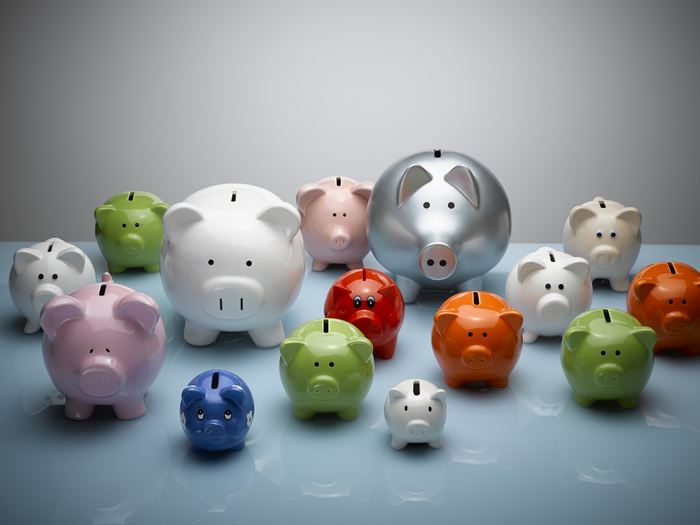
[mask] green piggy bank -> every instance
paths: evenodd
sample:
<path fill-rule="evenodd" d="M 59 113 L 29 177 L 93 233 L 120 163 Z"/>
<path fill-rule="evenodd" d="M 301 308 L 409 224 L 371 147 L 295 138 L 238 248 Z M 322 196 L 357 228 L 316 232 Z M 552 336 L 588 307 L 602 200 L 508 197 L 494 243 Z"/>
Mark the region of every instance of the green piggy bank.
<path fill-rule="evenodd" d="M 110 273 L 122 273 L 128 268 L 142 268 L 148 272 L 158 272 L 160 268 L 160 252 L 163 236 L 162 218 L 169 206 L 155 195 L 147 192 L 132 191 L 117 194 L 95 209 L 94 216 L 96 221 L 95 234 L 98 245 L 107 262 Z"/>
<path fill-rule="evenodd" d="M 339 319 L 326 318 L 307 322 L 296 328 L 280 345 L 281 356 L 279 366 L 281 380 L 294 408 L 294 413 L 297 418 L 308 419 L 319 413 L 336 413 L 339 418 L 350 421 L 358 416 L 360 404 L 370 389 L 374 372 L 373 348 L 371 343 L 354 325 Z"/>
<path fill-rule="evenodd" d="M 641 324 L 628 313 L 613 308 L 598 308 L 583 313 L 574 318 L 563 335 L 561 351 L 561 361 L 564 372 L 574 392 L 575 399 L 581 406 L 588 406 L 597 400 L 616 400 L 621 407 L 630 408 L 637 406 L 639 396 L 651 374 L 653 366 L 653 348 L 656 341 L 656 334 L 654 330 Z"/>

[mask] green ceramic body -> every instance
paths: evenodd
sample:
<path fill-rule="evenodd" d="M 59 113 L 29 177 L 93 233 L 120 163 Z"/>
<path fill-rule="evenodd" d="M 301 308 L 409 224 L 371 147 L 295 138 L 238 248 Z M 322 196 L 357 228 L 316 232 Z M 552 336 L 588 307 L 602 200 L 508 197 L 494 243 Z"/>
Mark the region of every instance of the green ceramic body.
<path fill-rule="evenodd" d="M 301 419 L 311 418 L 318 413 L 335 413 L 342 419 L 350 420 L 357 417 L 361 403 L 369 391 L 374 376 L 374 364 L 371 342 L 353 325 L 343 320 L 330 318 L 309 321 L 296 328 L 283 342 L 280 346 L 281 355 L 279 365 L 280 376 L 284 387 L 292 403 L 295 416 Z"/>
<path fill-rule="evenodd" d="M 158 272 L 160 268 L 160 252 L 163 235 L 162 217 L 169 206 L 158 197 L 148 192 L 136 191 L 117 194 L 95 209 L 95 234 L 98 245 L 108 264 L 110 273 L 120 273 L 129 268 L 142 268 L 149 272 Z"/>
<path fill-rule="evenodd" d="M 622 406 L 629 408 L 637 405 L 639 396 L 650 377 L 653 366 L 653 349 L 656 339 L 656 335 L 653 329 L 641 325 L 634 317 L 620 310 L 609 308 L 599 308 L 582 313 L 572 321 L 563 336 L 561 351 L 561 361 L 564 373 L 573 390 L 576 401 L 581 405 L 587 406 L 598 400 L 615 400 Z"/>

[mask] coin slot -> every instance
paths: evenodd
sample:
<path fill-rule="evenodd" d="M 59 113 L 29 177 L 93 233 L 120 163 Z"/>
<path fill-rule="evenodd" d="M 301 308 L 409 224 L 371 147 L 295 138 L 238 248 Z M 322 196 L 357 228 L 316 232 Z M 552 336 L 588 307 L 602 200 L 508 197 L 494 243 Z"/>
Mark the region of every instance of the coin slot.
<path fill-rule="evenodd" d="M 413 382 L 413 393 L 415 396 L 419 396 L 420 394 L 420 382 L 416 380 L 416 381 Z"/>
<path fill-rule="evenodd" d="M 106 289 L 107 285 L 105 284 L 100 285 L 99 296 L 104 296 L 106 292 Z"/>
<path fill-rule="evenodd" d="M 219 384 L 219 372 L 214 372 L 211 379 L 211 389 L 215 390 L 216 389 L 218 388 Z"/>
<path fill-rule="evenodd" d="M 341 185 L 341 177 L 336 177 L 336 186 L 340 187 Z"/>
<path fill-rule="evenodd" d="M 365 281 L 366 281 L 367 277 L 366 279 L 366 270 L 364 267 L 362 270 L 362 280 Z"/>
<path fill-rule="evenodd" d="M 479 293 L 475 291 L 474 293 L 473 291 L 473 301 L 474 305 L 478 305 L 480 304 L 480 300 Z"/>
<path fill-rule="evenodd" d="M 600 208 L 606 208 L 606 204 L 605 201 L 601 200 L 597 203 L 599 203 Z"/>
<path fill-rule="evenodd" d="M 219 300 L 219 306 L 221 312 L 223 309 L 223 300 L 221 297 Z"/>
<path fill-rule="evenodd" d="M 52 252 L 53 247 L 54 243 L 52 243 L 54 242 L 50 243 L 48 247 L 47 252 Z"/>
<path fill-rule="evenodd" d="M 135 192 L 133 191 L 129 193 L 128 197 L 128 201 L 133 201 Z"/>
<path fill-rule="evenodd" d="M 606 323 L 611 323 L 611 318 L 610 313 L 608 309 L 603 309 L 603 313 L 605 320 Z"/>
<path fill-rule="evenodd" d="M 329 320 L 326 318 L 324 318 L 323 321 L 323 333 L 328 333 L 329 331 Z"/>
<path fill-rule="evenodd" d="M 674 264 L 672 262 L 668 262 L 667 264 L 671 274 L 675 275 L 676 274 L 677 274 Z"/>
<path fill-rule="evenodd" d="M 434 157 L 436 158 L 440 158 L 441 156 L 441 149 L 434 149 Z"/>
<path fill-rule="evenodd" d="M 231 195 L 231 202 L 236 202 L 236 191 L 233 191 Z"/>
<path fill-rule="evenodd" d="M 551 262 L 556 262 L 555 259 L 554 254 L 551 252 L 549 252 L 549 257 Z"/>
<path fill-rule="evenodd" d="M 240 310 L 243 311 L 244 309 L 244 303 L 243 298 L 240 298 Z"/>

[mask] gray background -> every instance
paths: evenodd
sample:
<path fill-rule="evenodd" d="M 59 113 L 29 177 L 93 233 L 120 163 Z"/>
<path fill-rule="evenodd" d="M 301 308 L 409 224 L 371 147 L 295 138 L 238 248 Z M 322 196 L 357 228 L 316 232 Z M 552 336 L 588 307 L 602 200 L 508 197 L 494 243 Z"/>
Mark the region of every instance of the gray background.
<path fill-rule="evenodd" d="M 0 172 L 4 184 L 0 220 L 0 239 L 40 240 L 55 235 L 69 240 L 92 239 L 92 208 L 116 192 L 137 189 L 153 191 L 172 204 L 205 185 L 223 182 L 246 182 L 265 186 L 291 202 L 299 185 L 332 174 L 373 181 L 396 158 L 435 147 L 458 150 L 480 159 L 498 175 L 510 197 L 514 215 L 513 241 L 559 242 L 564 219 L 572 206 L 598 194 L 641 208 L 646 243 L 700 243 L 698 216 L 700 134 L 700 2 L 573 1 L 397 2 L 314 2 L 18 1 L 0 4 Z"/>

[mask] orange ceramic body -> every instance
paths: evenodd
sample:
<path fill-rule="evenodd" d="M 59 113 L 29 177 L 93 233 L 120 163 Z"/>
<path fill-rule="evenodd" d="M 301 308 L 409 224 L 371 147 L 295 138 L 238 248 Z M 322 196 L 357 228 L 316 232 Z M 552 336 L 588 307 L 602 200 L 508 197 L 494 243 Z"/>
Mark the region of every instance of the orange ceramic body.
<path fill-rule="evenodd" d="M 445 301 L 435 314 L 432 335 L 432 344 L 435 355 L 443 371 L 446 384 L 454 389 L 472 382 L 484 382 L 493 388 L 505 388 L 508 384 L 508 378 L 520 355 L 522 344 L 522 314 L 509 306 L 507 302 L 497 295 L 486 292 L 469 291 L 456 294 Z"/>
<path fill-rule="evenodd" d="M 679 262 L 659 262 L 647 266 L 637 274 L 631 284 L 627 299 L 627 311 L 643 325 L 653 328 L 658 334 L 654 352 L 673 349 L 689 354 L 700 355 L 700 273 L 692 266 Z"/>

